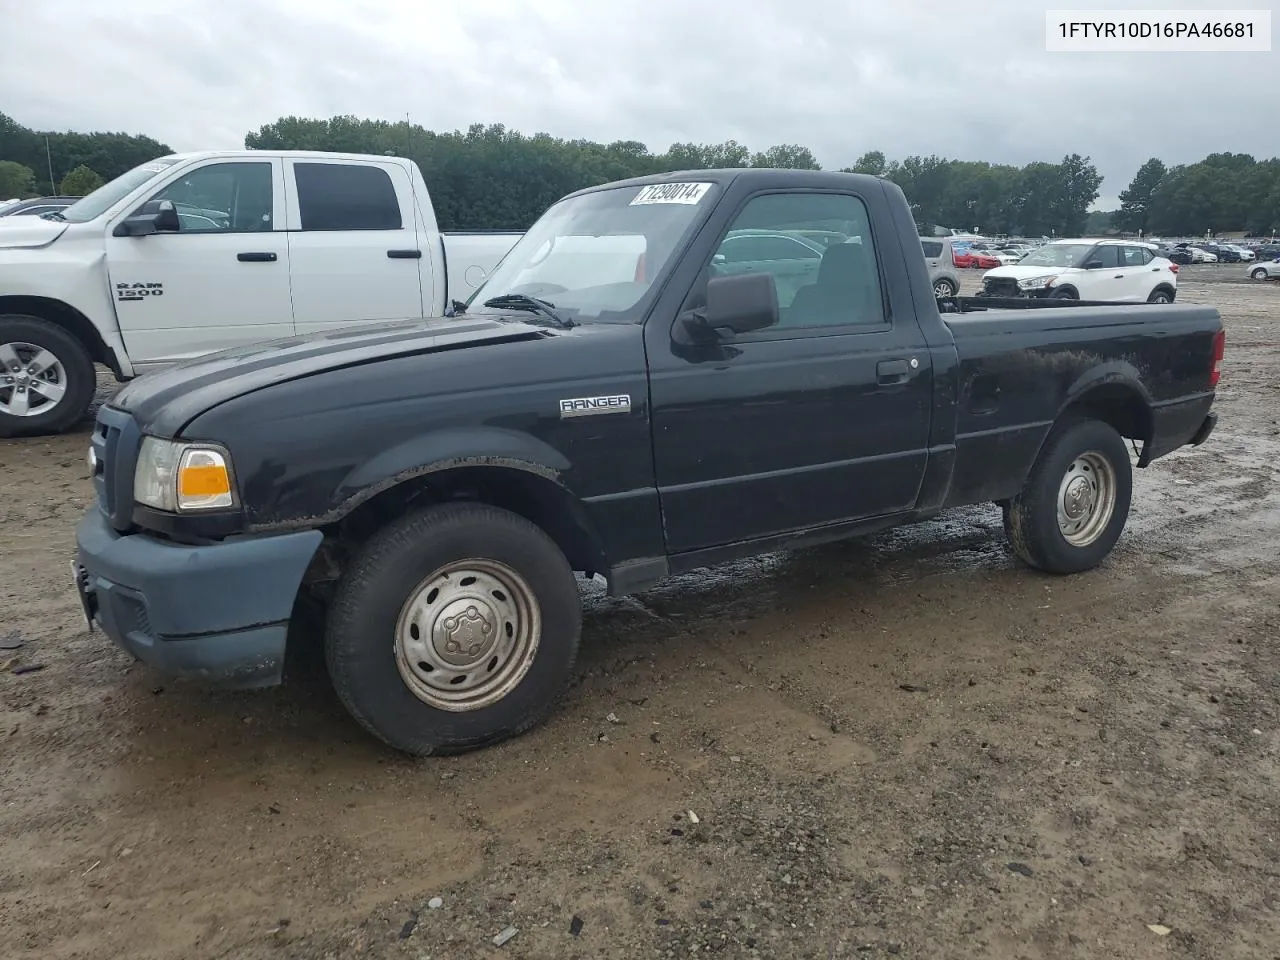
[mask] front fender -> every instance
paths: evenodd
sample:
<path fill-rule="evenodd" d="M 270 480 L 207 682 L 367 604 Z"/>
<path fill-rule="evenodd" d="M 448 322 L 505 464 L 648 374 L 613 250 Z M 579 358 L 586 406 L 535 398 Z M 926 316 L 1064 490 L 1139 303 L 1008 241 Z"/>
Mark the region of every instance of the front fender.
<path fill-rule="evenodd" d="M 464 466 L 494 466 L 522 470 L 559 484 L 559 477 L 571 464 L 559 451 L 532 435 L 504 428 L 485 426 L 434 430 L 408 439 L 384 451 L 352 470 L 335 488 L 331 506 L 338 516 L 344 515 L 366 500 L 391 487 L 412 478 Z"/>
<path fill-rule="evenodd" d="M 122 377 L 132 377 L 134 372 L 121 335 L 111 293 L 105 250 L 99 238 L 74 235 L 68 233 L 44 248 L 0 249 L 0 303 L 29 304 L 16 312 L 32 312 L 30 304 L 42 301 L 79 314 L 91 325 L 106 346 L 115 355 Z"/>

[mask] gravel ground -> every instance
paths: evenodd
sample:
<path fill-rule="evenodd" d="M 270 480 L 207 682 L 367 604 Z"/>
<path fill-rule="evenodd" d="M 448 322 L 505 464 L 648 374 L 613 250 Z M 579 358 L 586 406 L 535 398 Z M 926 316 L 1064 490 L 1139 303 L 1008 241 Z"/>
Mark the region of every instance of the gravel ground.
<path fill-rule="evenodd" d="M 1015 564 L 1003 544 L 998 513 L 986 505 L 872 539 L 724 565 L 622 601 L 590 593 L 579 679 L 552 720 L 519 740 L 458 759 L 412 762 L 375 744 L 343 714 L 303 636 L 287 684 L 273 691 L 233 694 L 165 680 L 83 630 L 67 576 L 75 522 L 92 499 L 84 465 L 88 426 L 63 437 L 3 442 L 3 627 L 22 647 L 0 654 L 0 666 L 44 665 L 37 673 L 0 672 L 0 956 L 17 960 L 88 958 L 566 958 L 723 957 L 1280 958 L 1280 686 L 1277 458 L 1280 453 L 1280 283 L 1249 284 L 1238 267 L 1184 267 L 1179 299 L 1218 305 L 1229 327 L 1219 430 L 1205 447 L 1176 454 L 1139 474 L 1130 528 L 1104 568 L 1068 579 L 1045 578 Z M 492 939 L 510 926 L 518 932 L 499 948 Z"/>

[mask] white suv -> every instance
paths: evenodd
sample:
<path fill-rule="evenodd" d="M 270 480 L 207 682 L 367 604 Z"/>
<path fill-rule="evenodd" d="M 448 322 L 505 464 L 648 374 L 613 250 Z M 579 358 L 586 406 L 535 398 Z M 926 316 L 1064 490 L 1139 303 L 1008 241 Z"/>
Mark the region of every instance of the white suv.
<path fill-rule="evenodd" d="M 1065 239 L 1051 242 L 1030 253 L 1016 265 L 995 268 L 985 273 L 983 289 L 978 296 L 999 297 L 1032 297 L 1106 301 L 1171 303 L 1176 297 L 1178 265 L 1158 255 L 1151 245 L 1142 242 L 1117 240 Z"/>

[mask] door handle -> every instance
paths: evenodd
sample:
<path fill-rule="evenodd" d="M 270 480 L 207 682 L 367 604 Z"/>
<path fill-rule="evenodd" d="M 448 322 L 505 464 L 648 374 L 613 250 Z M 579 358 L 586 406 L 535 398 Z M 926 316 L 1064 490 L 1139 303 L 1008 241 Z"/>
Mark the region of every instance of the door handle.
<path fill-rule="evenodd" d="M 244 252 L 237 254 L 237 259 L 242 262 L 275 262 L 278 258 L 276 252 Z"/>
<path fill-rule="evenodd" d="M 394 249 L 387 251 L 387 257 L 391 259 L 420 259 L 423 252 L 419 249 Z"/>
<path fill-rule="evenodd" d="M 1125 275 L 1121 274 L 1116 274 L 1113 278 L 1117 279 L 1121 279 Z"/>
<path fill-rule="evenodd" d="M 904 382 L 907 378 L 909 370 L 909 363 L 904 359 L 896 359 L 877 362 L 877 382 L 882 385 L 894 384 Z"/>

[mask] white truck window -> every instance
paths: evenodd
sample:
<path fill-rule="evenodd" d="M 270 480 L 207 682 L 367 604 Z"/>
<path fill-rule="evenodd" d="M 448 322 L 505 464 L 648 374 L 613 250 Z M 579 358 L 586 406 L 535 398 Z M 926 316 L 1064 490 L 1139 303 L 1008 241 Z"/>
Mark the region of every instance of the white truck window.
<path fill-rule="evenodd" d="M 149 212 L 161 200 L 173 201 L 181 225 L 181 233 L 236 233 L 270 231 L 272 227 L 273 194 L 272 185 L 272 164 L 268 162 L 230 162 L 212 164 L 197 168 L 160 190 L 145 203 L 139 212 Z"/>
<path fill-rule="evenodd" d="M 293 165 L 302 231 L 397 230 L 402 228 L 401 210 L 391 178 L 383 168 L 364 164 L 298 163 Z"/>

